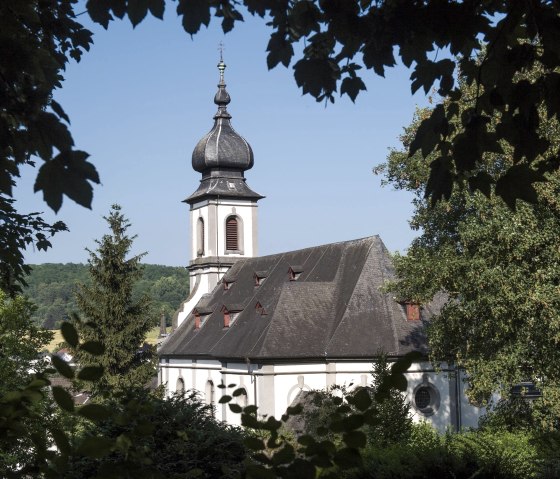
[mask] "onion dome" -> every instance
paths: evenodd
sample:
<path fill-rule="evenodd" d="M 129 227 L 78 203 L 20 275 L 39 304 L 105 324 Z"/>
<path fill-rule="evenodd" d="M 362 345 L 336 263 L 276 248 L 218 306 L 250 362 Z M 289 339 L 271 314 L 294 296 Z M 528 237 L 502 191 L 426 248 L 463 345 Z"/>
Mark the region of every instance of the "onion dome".
<path fill-rule="evenodd" d="M 220 79 L 217 92 L 213 101 L 218 106 L 218 110 L 214 117 L 214 125 L 210 132 L 200 140 L 193 151 L 192 164 L 194 170 L 207 175 L 212 169 L 227 170 L 236 170 L 242 172 L 251 168 L 254 162 L 253 153 L 251 148 L 247 141 L 234 130 L 230 123 L 231 116 L 227 110 L 227 106 L 231 100 L 226 88 L 224 77 L 225 64 L 222 59 L 218 65 L 220 73 Z"/>
<path fill-rule="evenodd" d="M 210 132 L 200 140 L 193 151 L 192 164 L 194 170 L 202 173 L 202 178 L 198 189 L 184 201 L 190 204 L 209 198 L 230 198 L 254 200 L 258 200 L 264 197 L 251 189 L 246 183 L 244 172 L 252 167 L 254 163 L 253 152 L 248 142 L 233 129 L 230 122 L 231 116 L 227 110 L 227 106 L 230 102 L 230 97 L 225 87 L 224 76 L 225 64 L 221 59 L 218 67 L 220 74 L 220 79 L 214 101 L 218 106 L 218 110 L 214 117 L 214 125 Z"/>

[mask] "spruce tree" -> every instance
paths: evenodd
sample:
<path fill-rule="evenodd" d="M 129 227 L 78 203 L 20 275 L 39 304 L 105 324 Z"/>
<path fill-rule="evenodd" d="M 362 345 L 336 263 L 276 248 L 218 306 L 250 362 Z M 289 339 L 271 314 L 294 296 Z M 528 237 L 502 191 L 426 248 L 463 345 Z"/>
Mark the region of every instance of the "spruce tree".
<path fill-rule="evenodd" d="M 92 392 L 97 395 L 116 395 L 138 387 L 144 387 L 156 373 L 155 363 L 156 357 L 152 348 L 143 348 L 144 340 L 148 331 L 155 323 L 149 297 L 145 295 L 137 299 L 133 297 L 133 286 L 142 276 L 141 258 L 147 253 L 138 254 L 127 259 L 135 237 L 126 234 L 130 224 L 121 212 L 120 205 L 113 205 L 108 217 L 104 217 L 109 226 L 110 233 L 103 236 L 101 240 L 95 240 L 98 246 L 95 252 L 87 249 L 90 255 L 89 264 L 90 284 L 79 284 L 76 295 L 77 304 L 83 315 L 82 321 L 78 325 L 85 340 L 94 340 L 102 342 L 106 348 L 103 355 L 94 357 L 82 352 L 78 358 L 81 364 L 98 363 L 104 367 L 105 373 Z"/>

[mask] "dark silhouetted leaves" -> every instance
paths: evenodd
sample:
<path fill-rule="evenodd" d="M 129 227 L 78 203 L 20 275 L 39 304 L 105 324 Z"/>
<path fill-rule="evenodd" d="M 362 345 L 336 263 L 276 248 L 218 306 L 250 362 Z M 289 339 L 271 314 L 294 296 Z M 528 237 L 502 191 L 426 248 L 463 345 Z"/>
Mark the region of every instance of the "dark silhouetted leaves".
<path fill-rule="evenodd" d="M 52 364 L 61 375 L 69 379 L 74 379 L 74 372 L 71 366 L 65 361 L 56 355 L 52 355 L 51 360 Z"/>
<path fill-rule="evenodd" d="M 208 26 L 211 18 L 210 11 L 210 3 L 205 0 L 179 0 L 177 11 L 178 15 L 182 16 L 182 24 L 186 32 L 192 35 L 198 32 L 202 25 Z"/>
<path fill-rule="evenodd" d="M 60 328 L 62 335 L 64 339 L 72 348 L 77 348 L 79 341 L 78 332 L 72 324 L 68 322 L 63 322 Z"/>
<path fill-rule="evenodd" d="M 100 366 L 86 366 L 79 371 L 77 375 L 78 379 L 82 380 L 91 381 L 95 381 L 101 378 L 103 374 L 104 369 Z"/>
<path fill-rule="evenodd" d="M 100 355 L 104 353 L 105 349 L 105 348 L 101 342 L 97 341 L 87 341 L 80 345 L 80 349 L 93 355 Z"/>
<path fill-rule="evenodd" d="M 84 207 L 91 208 L 91 203 L 93 196 L 93 190 L 90 182 L 99 183 L 99 176 L 93 164 L 87 161 L 89 155 L 82 151 L 75 151 L 73 150 L 60 153 L 53 159 L 44 163 L 40 169 L 34 187 L 34 192 L 43 191 L 43 195 L 44 199 L 53 210 L 58 211 L 62 205 L 63 195 L 65 195 Z"/>
<path fill-rule="evenodd" d="M 102 458 L 110 453 L 115 442 L 107 438 L 99 437 L 86 437 L 79 445 L 76 451 L 76 454 L 93 458 Z"/>
<path fill-rule="evenodd" d="M 98 404 L 87 404 L 78 408 L 78 414 L 84 417 L 93 421 L 98 421 L 108 419 L 112 414 L 111 410 L 105 406 Z"/>
<path fill-rule="evenodd" d="M 66 411 L 70 412 L 74 412 L 74 404 L 73 400 L 71 396 L 63 387 L 59 386 L 53 386 L 52 391 L 53 397 L 59 406 Z"/>

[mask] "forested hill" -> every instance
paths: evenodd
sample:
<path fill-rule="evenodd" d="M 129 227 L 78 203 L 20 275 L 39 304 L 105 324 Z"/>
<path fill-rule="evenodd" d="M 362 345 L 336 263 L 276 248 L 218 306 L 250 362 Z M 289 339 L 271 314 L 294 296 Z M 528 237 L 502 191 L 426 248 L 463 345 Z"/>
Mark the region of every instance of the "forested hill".
<path fill-rule="evenodd" d="M 73 311 L 78 312 L 74 296 L 74 291 L 77 283 L 89 281 L 88 265 L 68 263 L 69 264 L 48 264 L 32 265 L 33 271 L 27 278 L 28 287 L 24 289 L 24 294 L 30 298 L 36 305 L 38 309 L 34 315 L 34 320 L 45 328 L 54 329 Z M 145 264 L 142 279 L 138 281 L 134 289 L 134 295 L 140 295 L 147 292 L 153 299 L 157 318 L 164 312 L 169 323 L 171 317 L 181 303 L 188 295 L 189 285 L 188 273 L 186 268 Z M 156 316 L 153 323 L 157 324 Z"/>

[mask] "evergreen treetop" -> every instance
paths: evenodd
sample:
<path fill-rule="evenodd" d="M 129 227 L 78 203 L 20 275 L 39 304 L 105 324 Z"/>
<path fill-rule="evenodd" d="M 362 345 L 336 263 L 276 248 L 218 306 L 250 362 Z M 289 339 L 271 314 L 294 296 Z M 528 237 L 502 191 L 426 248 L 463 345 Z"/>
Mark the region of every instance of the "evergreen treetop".
<path fill-rule="evenodd" d="M 139 254 L 128 258 L 135 236 L 127 236 L 127 230 L 131 225 L 121 212 L 120 206 L 114 204 L 108 217 L 104 217 L 109 226 L 110 234 L 105 234 L 101 240 L 95 240 L 98 246 L 96 251 L 87 250 L 90 254 L 89 262 L 90 284 L 79 284 L 76 296 L 77 303 L 86 320 L 78 325 L 85 340 L 97 340 L 105 345 L 105 353 L 95 359 L 104 368 L 106 373 L 94 393 L 105 391 L 109 387 L 115 394 L 134 387 L 143 387 L 155 374 L 155 352 L 143 344 L 147 332 L 155 323 L 149 296 L 145 295 L 135 300 L 133 296 L 133 285 L 142 277 L 142 267 L 140 262 L 145 253 Z M 90 362 L 93 358 L 83 351 L 78 359 L 83 363 Z"/>

